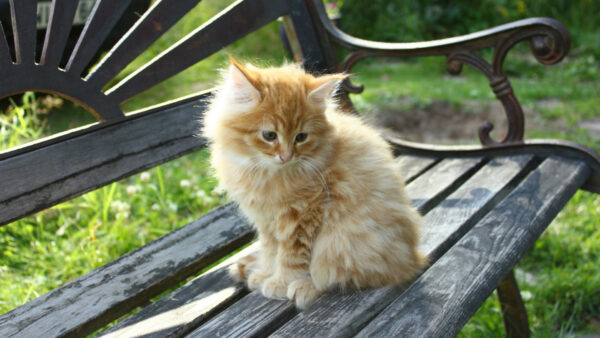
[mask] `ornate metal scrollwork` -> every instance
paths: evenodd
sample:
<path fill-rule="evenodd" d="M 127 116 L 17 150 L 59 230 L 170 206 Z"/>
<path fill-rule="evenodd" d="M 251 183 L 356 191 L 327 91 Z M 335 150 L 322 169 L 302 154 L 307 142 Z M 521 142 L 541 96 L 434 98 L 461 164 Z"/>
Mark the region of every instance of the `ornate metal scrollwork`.
<path fill-rule="evenodd" d="M 466 64 L 483 73 L 488 79 L 491 87 L 504 109 L 508 120 L 508 129 L 503 137 L 498 141 L 492 139 L 490 133 L 494 127 L 491 122 L 484 122 L 479 128 L 479 139 L 484 146 L 522 142 L 524 134 L 524 118 L 521 106 L 515 95 L 508 79 L 503 72 L 503 64 L 508 51 L 518 42 L 528 40 L 533 54 L 540 63 L 551 64 L 559 62 L 569 51 L 571 38 L 567 30 L 559 21 L 548 18 L 534 18 L 522 20 L 481 31 L 457 37 L 432 41 L 408 43 L 389 43 L 365 40 L 348 35 L 329 22 L 321 0 L 313 0 L 317 14 L 323 24 L 328 38 L 339 45 L 352 50 L 342 63 L 337 65 L 338 71 L 348 72 L 360 60 L 367 57 L 392 56 L 396 57 L 413 56 L 446 56 L 446 67 L 451 74 L 458 74 L 462 69 L 462 65 Z M 347 106 L 352 106 L 348 93 L 361 93 L 365 86 L 352 84 L 348 79 L 341 88 L 340 97 L 345 100 Z M 476 51 L 492 47 L 494 51 L 491 63 L 479 56 Z"/>
<path fill-rule="evenodd" d="M 496 74 L 492 65 L 476 53 L 469 51 L 459 51 L 461 52 L 452 53 L 447 56 L 447 70 L 452 74 L 458 74 L 462 69 L 462 64 L 467 64 L 484 74 L 488 79 L 491 87 L 496 96 L 501 102 L 504 108 L 508 121 L 508 129 L 503 138 L 499 141 L 493 140 L 490 134 L 494 127 L 492 123 L 488 121 L 484 122 L 479 128 L 478 133 L 479 138 L 482 144 L 487 146 L 490 145 L 519 142 L 523 140 L 524 130 L 524 118 L 522 109 L 513 91 L 509 81 L 504 74 Z"/>

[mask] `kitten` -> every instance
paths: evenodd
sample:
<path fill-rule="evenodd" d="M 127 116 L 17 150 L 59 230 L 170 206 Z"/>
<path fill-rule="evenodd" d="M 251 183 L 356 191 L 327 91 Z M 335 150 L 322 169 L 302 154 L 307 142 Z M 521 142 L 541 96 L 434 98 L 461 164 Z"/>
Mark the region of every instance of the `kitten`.
<path fill-rule="evenodd" d="M 326 290 L 336 287 L 344 289 L 381 286 L 400 283 L 413 277 L 426 263 L 426 258 L 417 248 L 421 217 L 410 205 L 404 189 L 404 184 L 387 143 L 373 130 L 356 117 L 338 111 L 330 95 L 347 75 L 337 74 L 314 77 L 293 64 L 275 68 L 259 68 L 241 65 L 232 58 L 232 63 L 205 114 L 203 134 L 210 142 L 211 161 L 221 186 L 238 204 L 258 232 L 259 252 L 242 259 L 229 270 L 237 281 L 245 281 L 251 290 L 260 290 L 265 297 L 294 299 L 298 308 L 306 308 Z"/>

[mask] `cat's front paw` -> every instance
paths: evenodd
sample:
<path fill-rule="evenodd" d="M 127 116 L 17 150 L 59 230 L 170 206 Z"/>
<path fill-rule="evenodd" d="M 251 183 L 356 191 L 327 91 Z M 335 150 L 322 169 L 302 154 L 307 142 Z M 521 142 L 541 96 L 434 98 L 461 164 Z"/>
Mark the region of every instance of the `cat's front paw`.
<path fill-rule="evenodd" d="M 271 276 L 267 273 L 259 270 L 260 271 L 256 271 L 252 272 L 248 275 L 247 284 L 249 289 L 252 290 L 256 290 L 260 289 L 265 281 L 266 280 Z"/>
<path fill-rule="evenodd" d="M 246 266 L 237 262 L 233 264 L 228 268 L 228 273 L 231 278 L 237 282 L 244 282 L 247 278 L 248 277 L 247 272 L 245 268 Z"/>
<path fill-rule="evenodd" d="M 288 285 L 280 278 L 276 276 L 272 276 L 265 280 L 262 286 L 261 290 L 263 295 L 268 298 L 285 299 L 288 287 Z"/>
<path fill-rule="evenodd" d="M 312 280 L 308 278 L 303 278 L 291 282 L 288 287 L 287 292 L 287 298 L 295 301 L 296 307 L 303 310 L 310 306 L 323 292 L 317 289 L 314 284 Z"/>
<path fill-rule="evenodd" d="M 251 254 L 246 256 L 242 257 L 236 262 L 229 267 L 228 272 L 233 279 L 238 282 L 243 282 L 247 280 L 252 271 L 256 269 L 257 264 L 255 254 Z"/>

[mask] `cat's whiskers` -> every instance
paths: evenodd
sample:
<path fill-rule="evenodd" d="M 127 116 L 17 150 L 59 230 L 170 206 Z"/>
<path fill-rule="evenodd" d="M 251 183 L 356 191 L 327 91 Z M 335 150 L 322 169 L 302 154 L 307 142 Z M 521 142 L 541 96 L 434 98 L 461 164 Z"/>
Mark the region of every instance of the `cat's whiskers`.
<path fill-rule="evenodd" d="M 311 158 L 305 156 L 301 156 L 299 159 L 303 161 L 301 162 L 306 164 L 306 167 L 302 166 L 303 169 L 309 169 L 312 174 L 316 174 L 317 177 L 322 185 L 327 196 L 327 200 L 331 199 L 330 198 L 330 191 L 327 183 L 322 172 L 311 160 Z"/>

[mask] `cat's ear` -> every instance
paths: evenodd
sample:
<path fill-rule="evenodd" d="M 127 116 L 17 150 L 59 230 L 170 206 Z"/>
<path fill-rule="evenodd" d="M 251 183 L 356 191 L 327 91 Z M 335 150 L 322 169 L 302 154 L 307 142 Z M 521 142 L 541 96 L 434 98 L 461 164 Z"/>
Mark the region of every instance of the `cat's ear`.
<path fill-rule="evenodd" d="M 317 78 L 316 87 L 310 91 L 307 97 L 309 102 L 316 105 L 320 106 L 324 106 L 326 102 L 332 95 L 339 86 L 344 79 L 348 77 L 346 74 L 335 74 L 319 77 Z"/>
<path fill-rule="evenodd" d="M 228 90 L 231 103 L 238 105 L 249 106 L 254 106 L 260 101 L 260 93 L 251 81 L 251 76 L 247 69 L 241 65 L 231 57 L 230 58 L 232 63 L 226 75 L 226 86 Z"/>

